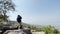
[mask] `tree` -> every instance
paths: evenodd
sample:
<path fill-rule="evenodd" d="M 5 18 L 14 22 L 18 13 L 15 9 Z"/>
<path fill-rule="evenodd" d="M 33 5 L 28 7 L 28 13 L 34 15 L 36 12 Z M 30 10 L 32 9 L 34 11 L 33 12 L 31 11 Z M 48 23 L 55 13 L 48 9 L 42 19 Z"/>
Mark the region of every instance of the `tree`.
<path fill-rule="evenodd" d="M 54 30 L 55 28 L 53 26 L 49 25 L 44 27 L 45 31 L 44 29 L 45 33 L 46 34 L 54 34 Z"/>
<path fill-rule="evenodd" d="M 54 34 L 58 34 L 59 30 L 58 32 L 58 29 L 54 29 Z"/>
<path fill-rule="evenodd" d="M 1 13 L 4 17 L 4 21 L 6 21 L 6 15 L 7 17 L 6 13 L 10 11 L 14 11 L 15 10 L 15 6 L 13 2 L 11 1 L 13 0 L 0 0 L 0 15 Z"/>
<path fill-rule="evenodd" d="M 4 21 L 4 17 L 1 13 L 0 16 L 0 22 Z M 6 21 L 9 21 L 7 20 L 8 16 L 6 14 Z"/>

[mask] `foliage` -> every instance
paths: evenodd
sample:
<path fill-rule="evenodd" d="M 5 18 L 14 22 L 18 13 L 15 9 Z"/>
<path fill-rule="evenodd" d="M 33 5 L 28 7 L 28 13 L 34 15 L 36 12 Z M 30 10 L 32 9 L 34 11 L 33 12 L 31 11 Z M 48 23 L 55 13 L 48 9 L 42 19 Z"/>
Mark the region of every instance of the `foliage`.
<path fill-rule="evenodd" d="M 47 26 L 41 27 L 38 28 L 34 26 L 30 26 L 28 27 L 32 30 L 35 30 L 39 32 L 42 31 L 46 32 L 44 33 L 47 34 L 60 34 L 60 31 L 57 31 L 59 30 L 50 25 Z"/>
<path fill-rule="evenodd" d="M 4 21 L 4 17 L 1 13 L 0 18 L 0 22 Z M 9 21 L 7 20 L 8 16 L 6 15 L 5 19 L 6 17 L 6 21 Z"/>
<path fill-rule="evenodd" d="M 1 13 L 4 17 L 4 20 L 6 20 L 6 16 L 8 15 L 5 14 L 11 10 L 15 10 L 14 4 L 13 4 L 12 0 L 0 0 L 0 15 Z"/>

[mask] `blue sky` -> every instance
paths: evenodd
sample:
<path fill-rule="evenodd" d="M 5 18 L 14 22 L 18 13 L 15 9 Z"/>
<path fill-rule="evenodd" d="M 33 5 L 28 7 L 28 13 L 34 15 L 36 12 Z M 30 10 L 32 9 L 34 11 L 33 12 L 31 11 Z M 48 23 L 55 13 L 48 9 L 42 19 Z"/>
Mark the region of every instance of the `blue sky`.
<path fill-rule="evenodd" d="M 60 0 L 13 0 L 14 4 L 15 2 L 16 8 L 15 6 L 16 10 L 15 12 L 10 12 L 10 14 L 8 15 L 10 15 L 9 19 L 12 20 L 16 21 L 16 18 L 18 14 L 22 16 L 22 22 L 30 24 L 34 24 L 43 25 L 55 25 L 53 26 L 58 25 L 60 25 Z"/>

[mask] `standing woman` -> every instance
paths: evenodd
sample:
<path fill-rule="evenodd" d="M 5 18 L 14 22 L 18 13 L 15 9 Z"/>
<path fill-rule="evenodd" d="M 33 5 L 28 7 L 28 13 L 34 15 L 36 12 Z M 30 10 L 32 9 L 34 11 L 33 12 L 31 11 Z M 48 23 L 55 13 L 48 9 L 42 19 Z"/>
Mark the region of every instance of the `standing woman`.
<path fill-rule="evenodd" d="M 20 29 L 22 29 L 22 25 L 21 20 L 22 18 L 19 14 L 17 17 L 17 21 L 20 25 Z"/>

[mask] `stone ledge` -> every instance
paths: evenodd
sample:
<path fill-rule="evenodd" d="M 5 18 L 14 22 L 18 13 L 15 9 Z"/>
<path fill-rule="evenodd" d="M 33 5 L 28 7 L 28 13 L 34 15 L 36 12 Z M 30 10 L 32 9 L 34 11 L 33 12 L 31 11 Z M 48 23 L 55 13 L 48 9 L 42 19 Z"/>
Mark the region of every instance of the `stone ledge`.
<path fill-rule="evenodd" d="M 2 34 L 32 34 L 28 29 L 24 30 L 26 29 L 20 29 L 16 30 L 8 30 Z"/>

